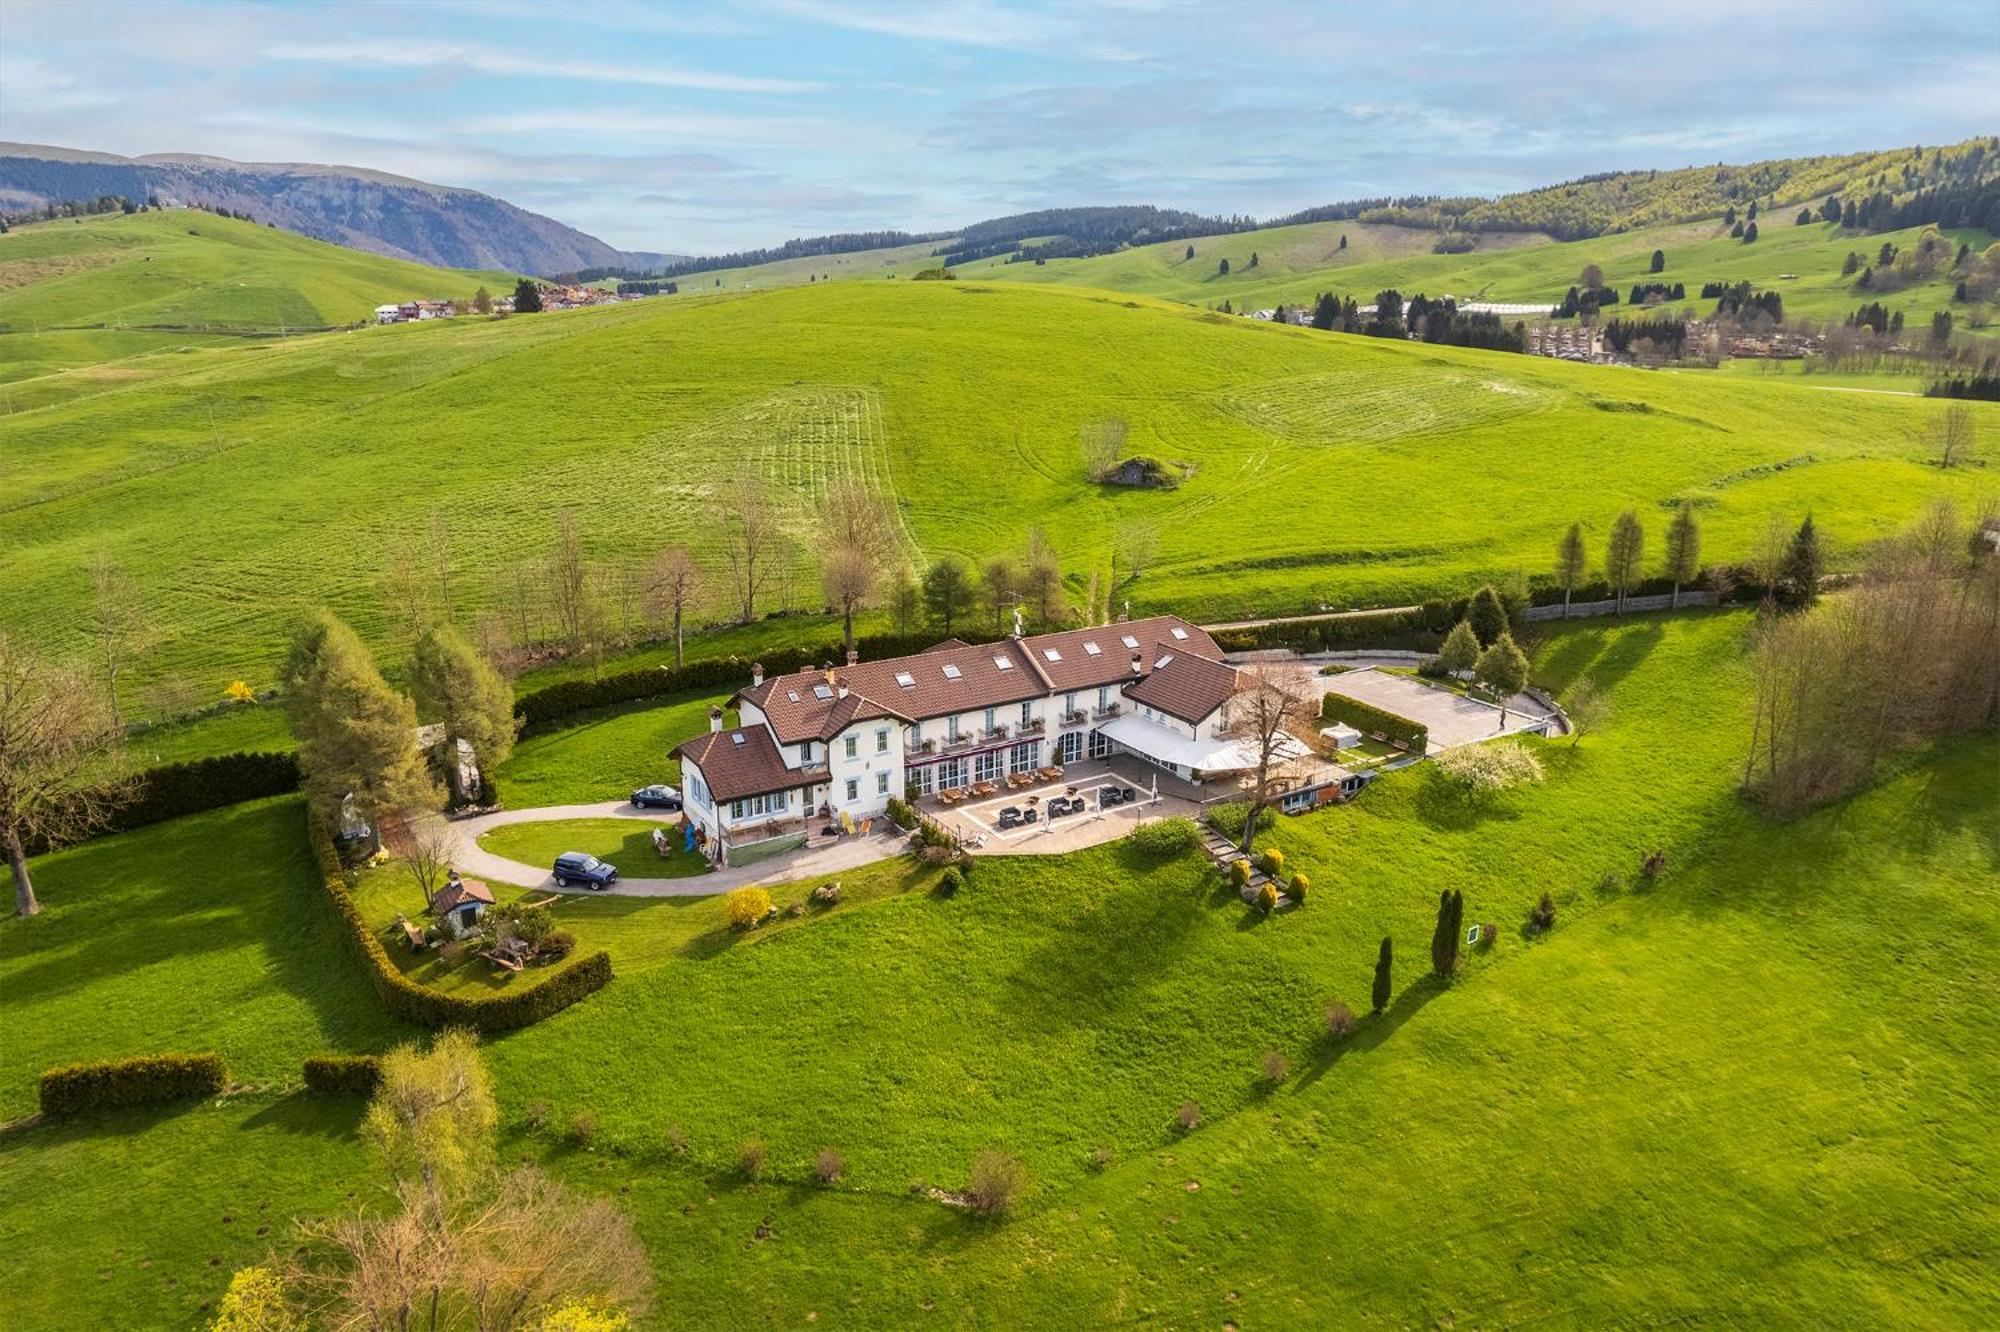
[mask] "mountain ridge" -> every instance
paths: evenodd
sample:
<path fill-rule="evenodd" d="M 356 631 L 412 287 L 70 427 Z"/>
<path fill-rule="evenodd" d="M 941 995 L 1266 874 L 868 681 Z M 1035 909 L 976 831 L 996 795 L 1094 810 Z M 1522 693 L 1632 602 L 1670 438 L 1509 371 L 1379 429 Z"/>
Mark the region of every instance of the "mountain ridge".
<path fill-rule="evenodd" d="M 0 141 L 0 210 L 38 208 L 50 203 L 112 195 L 228 209 L 312 238 L 394 258 L 449 268 L 499 270 L 549 275 L 594 267 L 651 266 L 678 256 L 622 251 L 576 228 L 469 187 L 441 185 L 374 169 L 336 164 L 245 162 L 204 154 L 164 153 L 135 157 L 55 146 Z"/>

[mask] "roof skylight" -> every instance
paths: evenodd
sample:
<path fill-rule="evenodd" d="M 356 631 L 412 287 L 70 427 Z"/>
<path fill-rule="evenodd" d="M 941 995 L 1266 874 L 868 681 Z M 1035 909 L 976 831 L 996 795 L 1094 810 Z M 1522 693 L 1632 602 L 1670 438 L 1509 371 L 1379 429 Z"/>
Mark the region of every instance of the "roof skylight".
<path fill-rule="evenodd" d="M 995 665 L 998 670 L 1005 671 L 1013 669 L 1013 664 L 1010 658 L 1004 654 L 995 654 L 993 660 Z"/>
<path fill-rule="evenodd" d="M 941 668 L 943 674 L 947 679 L 956 680 L 961 678 L 962 672 L 956 664 L 950 663 L 944 663 Z"/>
<path fill-rule="evenodd" d="M 1126 648 L 1131 649 L 1135 649 L 1139 647 L 1139 641 L 1134 637 L 1129 635 L 1121 636 L 1121 641 Z"/>
<path fill-rule="evenodd" d="M 1042 653 L 1049 662 L 1058 662 L 1062 660 L 1062 656 L 1060 651 L 1054 648 L 1045 648 Z"/>
<path fill-rule="evenodd" d="M 1095 641 L 1085 641 L 1083 645 L 1085 652 L 1090 656 L 1096 656 L 1101 655 L 1101 648 Z"/>
<path fill-rule="evenodd" d="M 894 679 L 901 688 L 913 688 L 916 682 L 913 674 L 905 671 L 895 673 Z"/>

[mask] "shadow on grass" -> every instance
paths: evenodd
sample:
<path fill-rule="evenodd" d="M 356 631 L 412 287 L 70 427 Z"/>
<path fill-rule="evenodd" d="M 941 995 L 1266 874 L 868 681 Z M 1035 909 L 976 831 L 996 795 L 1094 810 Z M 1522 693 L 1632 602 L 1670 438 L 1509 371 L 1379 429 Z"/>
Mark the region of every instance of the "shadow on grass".
<path fill-rule="evenodd" d="M 1426 972 L 1424 976 L 1404 988 L 1384 1012 L 1360 1017 L 1352 1034 L 1343 1040 L 1327 1035 L 1320 1038 L 1294 1080 L 1298 1087 L 1310 1086 L 1326 1074 L 1342 1059 L 1370 1052 L 1386 1041 L 1433 999 L 1450 987 L 1433 973 Z"/>
<path fill-rule="evenodd" d="M 245 1119 L 240 1126 L 241 1130 L 276 1130 L 294 1134 L 344 1138 L 356 1135 L 368 1104 L 368 1098 L 360 1095 L 321 1093 L 299 1091 L 282 1097 Z"/>

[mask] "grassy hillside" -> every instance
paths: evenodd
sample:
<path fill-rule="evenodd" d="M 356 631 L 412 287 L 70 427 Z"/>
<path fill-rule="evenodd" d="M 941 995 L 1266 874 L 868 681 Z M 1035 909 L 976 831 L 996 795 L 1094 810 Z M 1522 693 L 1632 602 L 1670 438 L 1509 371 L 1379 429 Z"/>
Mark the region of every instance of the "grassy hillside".
<path fill-rule="evenodd" d="M 504 274 L 439 269 L 342 248 L 269 227 L 188 209 L 68 219 L 20 226 L 0 236 L 0 382 L 210 338 L 211 334 L 272 333 L 356 322 L 368 318 L 376 305 L 391 301 L 469 297 L 482 283 L 498 295 L 512 288 L 513 279 Z"/>
<path fill-rule="evenodd" d="M 1563 626 L 1537 647 L 1535 676 L 1551 686 L 1589 677 L 1610 699 L 1608 722 L 1579 745 L 1541 745 L 1550 778 L 1474 814 L 1414 770 L 1390 775 L 1354 806 L 1280 823 L 1272 838 L 1315 883 L 1306 909 L 1259 920 L 1190 859 L 1150 865 L 1117 846 L 1066 858 L 983 858 L 965 891 L 946 900 L 900 863 L 854 877 L 858 902 L 744 940 L 715 927 L 713 902 L 587 899 L 575 904 L 620 951 L 619 980 L 573 1011 L 488 1044 L 511 1155 L 532 1155 L 635 1213 L 662 1285 L 653 1327 L 834 1322 L 1003 1326 L 1214 1325 L 1451 1325 L 1748 1322 L 1763 1326 L 1986 1324 L 2000 1299 L 1986 1238 L 2000 1228 L 2000 1001 L 1982 978 L 2000 933 L 1992 737 L 1942 747 L 1844 805 L 1787 825 L 1766 823 L 1732 794 L 1749 706 L 1744 613 Z M 0 923 L 0 994 L 24 1039 L 0 1045 L 0 1106 L 18 1114 L 42 1062 L 121 1047 L 214 1046 L 263 1091 L 217 1103 L 0 1134 L 0 1269 L 18 1326 L 194 1323 L 234 1268 L 286 1243 L 289 1218 L 339 1209 L 373 1182 L 350 1102 L 273 1090 L 304 1048 L 379 1049 L 399 1033 L 375 1022 L 317 899 L 298 893 L 294 804 L 212 814 L 44 858 L 46 915 Z M 921 1196 L 920 1185 L 958 1186 L 973 1153 L 995 1143 L 1024 1158 L 1033 1188 L 1012 1222 L 981 1226 Z M 1449 989 L 1426 978 L 1424 945 L 1441 882 L 1501 932 Z M 1363 1007 L 1377 939 L 1396 939 L 1395 1000 L 1342 1046 L 1323 1036 L 1328 1001 Z M 259 847 L 264 879 L 213 890 L 214 845 Z M 770 1178 L 746 1184 L 729 1164 L 750 1135 L 770 1145 Z M 1543 889 L 1560 903 L 1555 933 L 1532 940 L 1517 927 Z M 848 1175 L 837 1190 L 806 1183 L 818 1147 L 842 1150 Z M 559 1143 L 559 1126 L 587 1106 L 603 1125 L 588 1151 Z M 1633 874 L 1638 854 L 1667 847 L 1671 870 L 1652 886 Z M 1270 1047 L 1291 1064 L 1282 1086 L 1259 1080 Z M 1204 1111 L 1192 1134 L 1171 1123 L 1189 1097 Z M 534 1103 L 547 1103 L 550 1129 L 526 1127 Z"/>
<path fill-rule="evenodd" d="M 896 497 L 910 558 L 950 551 L 975 559 L 1019 549 L 1030 527 L 1044 528 L 1081 592 L 1093 570 L 1105 580 L 1120 524 L 1148 524 L 1160 534 L 1157 564 L 1113 598 L 1208 618 L 1407 600 L 1515 569 L 1542 570 L 1561 527 L 1581 519 L 1597 545 L 1619 509 L 1636 507 L 1660 530 L 1669 504 L 1690 497 L 1702 507 L 1710 559 L 1743 558 L 1771 516 L 1814 512 L 1840 560 L 1941 492 L 1974 504 L 1995 488 L 1985 467 L 1938 473 L 1913 434 L 1942 404 L 1741 379 L 1698 380 L 1331 335 L 1066 289 L 964 281 L 854 283 L 483 322 L 385 328 L 148 359 L 147 377 L 0 419 L 0 623 L 42 639 L 76 641 L 87 602 L 89 557 L 104 549 L 134 577 L 161 631 L 132 685 L 172 676 L 211 698 L 232 678 L 266 685 L 292 614 L 329 602 L 384 648 L 393 645 L 380 578 L 397 541 L 439 512 L 448 527 L 460 616 L 507 604 L 507 571 L 539 565 L 561 506 L 583 509 L 590 556 L 633 567 L 662 541 L 691 540 L 720 577 L 719 529 L 746 464 L 783 502 L 800 561 L 764 605 L 818 606 L 809 552 L 817 497 L 833 475 L 852 472 Z M 1104 490 L 1083 481 L 1078 429 L 1109 417 L 1129 422 L 1131 449 L 1194 465 L 1175 492 Z"/>

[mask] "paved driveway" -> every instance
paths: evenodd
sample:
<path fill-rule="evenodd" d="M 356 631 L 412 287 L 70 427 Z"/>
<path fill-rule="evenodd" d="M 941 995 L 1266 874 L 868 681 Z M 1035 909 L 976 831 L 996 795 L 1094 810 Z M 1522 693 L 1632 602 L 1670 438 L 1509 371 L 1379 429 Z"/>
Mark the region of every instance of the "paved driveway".
<path fill-rule="evenodd" d="M 868 837 L 850 836 L 752 863 L 688 877 L 668 878 L 621 877 L 606 893 L 625 896 L 709 896 L 750 884 L 766 884 L 839 873 L 898 854 L 905 844 L 902 835 L 877 833 Z M 531 866 L 479 848 L 477 837 L 497 827 L 528 822 L 615 817 L 668 826 L 680 816 L 662 811 L 637 809 L 624 800 L 598 803 L 504 810 L 451 823 L 457 844 L 453 852 L 453 865 L 467 876 L 553 892 L 589 893 L 586 889 L 557 889 L 547 867 Z"/>
<path fill-rule="evenodd" d="M 1412 676 L 1388 673 L 1368 667 L 1318 679 L 1323 691 L 1360 701 L 1428 726 L 1432 751 L 1538 729 L 1548 720 L 1540 708 L 1508 708 L 1503 727 L 1499 708 L 1429 684 Z"/>

